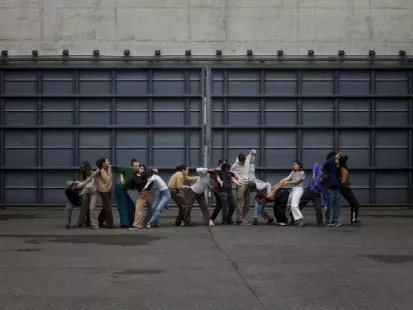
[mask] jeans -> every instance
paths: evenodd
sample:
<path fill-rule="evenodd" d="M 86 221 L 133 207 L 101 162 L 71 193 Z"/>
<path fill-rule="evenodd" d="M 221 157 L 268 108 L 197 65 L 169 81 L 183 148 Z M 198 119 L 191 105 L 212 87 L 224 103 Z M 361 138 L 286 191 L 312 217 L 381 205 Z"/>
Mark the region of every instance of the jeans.
<path fill-rule="evenodd" d="M 270 217 L 264 209 L 266 205 L 266 203 L 262 204 L 259 204 L 256 200 L 254 208 L 254 219 L 257 219 L 259 214 L 260 215 L 265 219 L 263 220 L 269 220 L 270 218 Z"/>
<path fill-rule="evenodd" d="M 152 205 L 152 216 L 149 222 L 149 224 L 153 224 L 158 221 L 160 215 L 171 197 L 171 195 L 168 189 L 159 192 L 159 194 Z"/>
<path fill-rule="evenodd" d="M 117 202 L 117 206 L 119 213 L 121 226 L 132 226 L 134 221 L 135 213 L 135 205 L 133 201 L 127 192 L 120 184 L 116 184 L 115 189 L 115 197 Z"/>
<path fill-rule="evenodd" d="M 333 214 L 333 222 L 339 222 L 339 219 L 341 211 L 341 198 L 340 189 L 328 189 L 328 203 L 326 215 L 326 221 L 327 223 L 331 223 L 331 214 Z"/>

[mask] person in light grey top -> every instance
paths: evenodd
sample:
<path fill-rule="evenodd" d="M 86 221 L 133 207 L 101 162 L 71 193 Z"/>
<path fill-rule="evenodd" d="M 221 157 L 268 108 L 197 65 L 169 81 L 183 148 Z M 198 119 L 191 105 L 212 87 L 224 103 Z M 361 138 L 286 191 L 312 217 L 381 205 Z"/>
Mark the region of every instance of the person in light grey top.
<path fill-rule="evenodd" d="M 294 169 L 288 176 L 281 181 L 285 185 L 292 184 L 292 191 L 289 196 L 287 207 L 290 207 L 295 225 L 300 227 L 304 225 L 303 215 L 299 209 L 299 203 L 304 191 L 304 184 L 305 174 L 303 168 L 302 162 L 296 160 L 293 165 Z"/>
<path fill-rule="evenodd" d="M 264 191 L 269 194 L 272 190 L 271 183 L 260 180 L 256 178 L 255 171 L 255 152 L 251 156 L 248 187 L 251 192 L 260 192 Z M 258 215 L 261 215 L 267 222 L 270 226 L 275 220 L 266 212 L 264 208 L 267 203 L 260 204 L 255 200 L 253 220 L 253 225 L 258 225 Z"/>
<path fill-rule="evenodd" d="M 189 208 L 188 217 L 189 215 L 189 222 L 193 205 L 196 200 L 202 213 L 205 220 L 211 228 L 214 224 L 210 215 L 206 198 L 204 193 L 207 188 L 211 188 L 211 182 L 210 173 L 214 173 L 216 171 L 213 169 L 201 168 L 197 168 L 196 171 L 199 176 L 198 180 L 189 188 L 187 193 L 187 197 Z"/>

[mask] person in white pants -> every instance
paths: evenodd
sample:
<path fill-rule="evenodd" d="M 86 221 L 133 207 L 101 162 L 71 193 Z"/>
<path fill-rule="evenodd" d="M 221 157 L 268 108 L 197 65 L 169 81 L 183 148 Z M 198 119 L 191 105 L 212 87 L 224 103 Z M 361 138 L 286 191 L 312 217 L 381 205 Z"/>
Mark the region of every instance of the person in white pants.
<path fill-rule="evenodd" d="M 294 163 L 294 170 L 285 178 L 280 183 L 285 185 L 292 184 L 292 191 L 289 196 L 287 207 L 290 207 L 295 225 L 300 227 L 305 225 L 302 213 L 299 209 L 299 205 L 300 199 L 303 194 L 304 190 L 304 184 L 305 174 L 303 170 L 303 163 L 297 160 Z"/>

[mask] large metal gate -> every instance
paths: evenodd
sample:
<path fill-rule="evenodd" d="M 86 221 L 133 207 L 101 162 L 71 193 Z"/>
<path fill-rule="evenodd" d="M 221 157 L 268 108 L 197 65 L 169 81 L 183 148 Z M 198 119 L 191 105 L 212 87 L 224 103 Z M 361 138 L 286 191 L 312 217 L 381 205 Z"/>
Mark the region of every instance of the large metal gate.
<path fill-rule="evenodd" d="M 350 67 L 340 66 L 282 67 L 214 67 L 209 70 L 211 95 L 211 138 L 210 142 L 212 163 L 216 163 L 217 159 L 223 157 L 233 161 L 239 152 L 247 153 L 251 148 L 257 149 L 257 172 L 261 179 L 275 182 L 288 175 L 295 159 L 302 160 L 308 178 L 314 162 L 324 163 L 327 153 L 334 150 L 338 150 L 348 155 L 354 191 L 361 204 L 404 205 L 412 203 L 412 99 L 413 82 L 411 69 L 399 68 Z"/>
<path fill-rule="evenodd" d="M 75 178 L 79 163 L 85 159 L 94 163 L 96 158 L 106 156 L 118 165 L 128 165 L 132 156 L 151 166 L 160 168 L 162 176 L 167 179 L 177 164 L 186 162 L 193 167 L 205 165 L 214 166 L 219 158 L 223 157 L 233 161 L 239 152 L 247 152 L 252 148 L 257 149 L 257 172 L 262 179 L 274 182 L 287 175 L 295 159 L 302 159 L 309 178 L 313 161 L 323 162 L 327 153 L 332 150 L 340 150 L 348 155 L 355 192 L 362 204 L 412 204 L 412 127 L 413 72 L 411 67 L 395 65 L 391 67 L 331 65 L 312 64 L 308 66 L 252 65 L 246 63 L 239 67 L 226 65 L 190 65 L 163 67 L 149 66 L 103 67 L 99 64 L 88 67 L 0 67 L 1 130 L 0 135 L 0 204 L 63 204 L 65 200 L 62 191 L 66 180 Z"/>
<path fill-rule="evenodd" d="M 204 120 L 203 97 L 203 69 L 198 67 L 178 68 L 116 68 L 110 69 L 97 67 L 71 69 L 63 68 L 41 69 L 6 69 L 1 71 L 1 142 L 2 150 L 0 159 L 1 179 L 0 204 L 62 204 L 66 202 L 62 191 L 66 181 L 75 179 L 80 162 L 86 160 L 90 161 L 93 165 L 98 157 L 107 157 L 115 164 L 128 166 L 133 156 L 149 166 L 158 167 L 166 179 L 178 163 L 187 163 L 193 166 L 204 165 L 203 142 Z"/>

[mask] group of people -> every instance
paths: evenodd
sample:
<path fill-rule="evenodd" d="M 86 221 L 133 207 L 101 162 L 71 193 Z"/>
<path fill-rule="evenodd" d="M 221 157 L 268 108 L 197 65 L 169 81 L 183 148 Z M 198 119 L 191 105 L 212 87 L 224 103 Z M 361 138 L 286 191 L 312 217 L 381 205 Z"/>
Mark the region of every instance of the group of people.
<path fill-rule="evenodd" d="M 314 164 L 311 178 L 306 188 L 304 187 L 305 177 L 302 163 L 298 160 L 293 163 L 293 169 L 290 174 L 274 185 L 257 178 L 255 174 L 255 158 L 256 152 L 253 148 L 247 156 L 239 154 L 231 167 L 225 159 L 220 159 L 216 168 L 196 168 L 197 176 L 190 176 L 188 165 L 179 165 L 167 184 L 159 175 L 157 169 L 148 169 L 136 159 L 132 159 L 129 167 L 113 166 L 107 158 L 98 159 L 96 163 L 97 169 L 93 170 L 89 162 L 82 162 L 81 168 L 82 181 L 69 181 L 65 192 L 68 202 L 66 209 L 66 227 L 71 228 L 72 211 L 75 206 L 81 206 L 76 226 L 82 227 L 86 225 L 94 229 L 101 227 L 114 228 L 111 193 L 113 188 L 119 214 L 121 227 L 136 230 L 160 226 L 160 216 L 171 198 L 179 209 L 175 222 L 175 226 L 192 226 L 191 214 L 193 205 L 197 201 L 206 223 L 211 227 L 215 225 L 215 221 L 221 211 L 222 225 L 259 225 L 258 216 L 262 216 L 267 223 L 282 226 L 292 225 L 301 227 L 306 224 L 301 211 L 310 201 L 315 205 L 317 226 L 340 226 L 341 194 L 351 206 L 351 225 L 359 226 L 358 214 L 359 204 L 352 190 L 347 164 L 348 157 L 336 152 L 329 153 L 322 167 L 318 163 Z M 208 189 L 214 193 L 216 206 L 211 216 L 205 194 Z M 246 219 L 250 209 L 250 193 L 255 193 L 255 202 L 253 220 L 252 224 Z M 264 209 L 269 202 L 274 202 L 274 217 L 270 216 Z M 134 203 L 128 192 L 134 190 L 138 191 L 137 199 Z M 113 172 L 120 173 L 119 183 L 115 184 Z M 99 213 L 97 209 L 98 196 L 102 200 L 102 208 Z M 232 184 L 236 185 L 236 198 L 232 192 Z M 232 217 L 236 211 L 236 217 L 234 222 Z"/>

